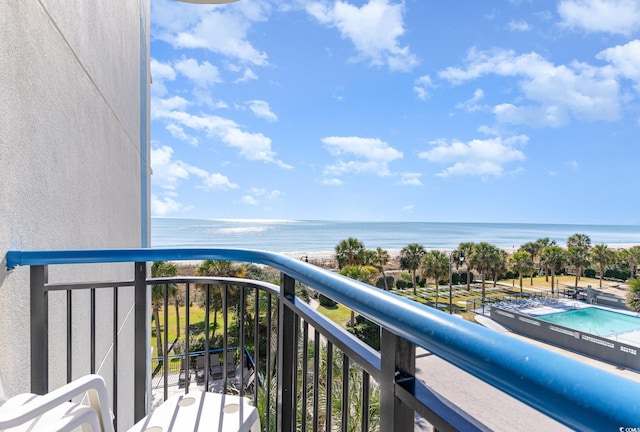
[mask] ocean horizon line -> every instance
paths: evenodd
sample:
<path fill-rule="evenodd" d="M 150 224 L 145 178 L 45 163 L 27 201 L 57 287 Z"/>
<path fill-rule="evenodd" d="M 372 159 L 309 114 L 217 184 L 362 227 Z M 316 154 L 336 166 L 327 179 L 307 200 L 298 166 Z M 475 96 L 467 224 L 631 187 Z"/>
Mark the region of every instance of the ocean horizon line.
<path fill-rule="evenodd" d="M 413 220 L 409 221 L 395 220 L 369 220 L 347 219 L 325 219 L 269 218 L 227 218 L 223 217 L 217 218 L 199 217 L 175 216 L 152 216 L 151 220 L 195 220 L 215 222 L 244 223 L 262 223 L 266 224 L 289 223 L 321 222 L 326 223 L 359 223 L 382 224 L 437 224 L 476 225 L 527 225 L 550 226 L 575 226 L 586 227 L 590 226 L 599 227 L 640 227 L 640 224 L 593 223 L 587 223 L 539 222 L 482 222 L 448 221 L 425 221 Z"/>
<path fill-rule="evenodd" d="M 257 219 L 239 219 L 157 218 L 152 222 L 151 247 L 192 247 L 254 249 L 293 254 L 328 253 L 341 241 L 351 237 L 356 238 L 371 250 L 379 247 L 389 250 L 399 250 L 411 243 L 420 243 L 427 249 L 452 250 L 463 242 L 487 242 L 506 250 L 514 250 L 523 244 L 543 238 L 548 238 L 560 245 L 565 244 L 568 237 L 577 233 L 589 235 L 593 244 L 605 244 L 617 248 L 640 244 L 640 228 L 636 226 L 609 225 L 558 224 L 490 223 L 412 222 L 366 222 L 311 220 Z"/>

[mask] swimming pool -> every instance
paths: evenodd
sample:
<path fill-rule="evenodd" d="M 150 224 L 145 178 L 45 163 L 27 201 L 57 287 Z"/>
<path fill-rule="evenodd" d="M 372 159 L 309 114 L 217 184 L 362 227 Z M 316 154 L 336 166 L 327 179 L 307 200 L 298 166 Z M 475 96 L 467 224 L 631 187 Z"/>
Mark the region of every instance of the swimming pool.
<path fill-rule="evenodd" d="M 635 316 L 615 312 L 594 307 L 588 307 L 580 309 L 536 316 L 538 319 L 571 328 L 586 333 L 594 334 L 605 337 L 627 332 L 640 330 L 640 318 Z"/>

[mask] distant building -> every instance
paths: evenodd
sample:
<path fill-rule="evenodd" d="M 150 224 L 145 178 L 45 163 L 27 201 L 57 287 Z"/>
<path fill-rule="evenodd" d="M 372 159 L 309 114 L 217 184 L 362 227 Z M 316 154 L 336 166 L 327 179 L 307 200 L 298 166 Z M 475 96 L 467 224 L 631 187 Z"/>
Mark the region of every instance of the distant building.
<path fill-rule="evenodd" d="M 55 249 L 145 247 L 149 245 L 149 0 L 112 2 L 104 0 L 78 1 L 14 0 L 0 2 L 0 260 L 11 249 Z M 3 264 L 0 269 L 0 369 L 8 396 L 30 390 L 29 317 L 29 268 L 18 268 L 9 274 Z M 50 297 L 50 356 L 50 390 L 66 382 L 66 308 L 63 298 L 52 293 Z M 74 293 L 73 321 L 74 378 L 89 373 L 88 292 Z M 98 320 L 105 337 L 97 342 L 96 354 L 98 370 L 111 386 L 112 293 L 98 293 Z M 125 350 L 121 350 L 118 372 L 118 422 L 122 427 L 133 423 L 132 361 Z M 124 290 L 119 295 L 120 313 L 117 324 L 122 346 L 131 346 L 133 338 L 132 308 L 134 303 L 132 290 Z M 109 265 L 92 269 L 91 278 L 101 277 L 107 280 L 132 278 L 131 266 Z M 49 273 L 50 283 L 62 278 L 80 280 L 89 276 L 62 266 L 51 266 Z"/>

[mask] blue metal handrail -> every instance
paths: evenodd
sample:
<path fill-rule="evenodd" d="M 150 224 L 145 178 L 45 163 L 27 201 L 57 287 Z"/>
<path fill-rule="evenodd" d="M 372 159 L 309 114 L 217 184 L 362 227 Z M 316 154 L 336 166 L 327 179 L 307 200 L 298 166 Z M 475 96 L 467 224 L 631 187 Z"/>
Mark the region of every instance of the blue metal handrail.
<path fill-rule="evenodd" d="M 572 428 L 582 430 L 607 430 L 613 428 L 638 426 L 640 419 L 640 399 L 630 396 L 640 394 L 640 384 L 603 370 L 451 316 L 429 307 L 283 255 L 264 251 L 232 249 L 193 249 L 131 249 L 40 251 L 9 251 L 6 256 L 7 267 L 11 269 L 17 266 L 36 265 L 132 262 L 147 262 L 163 260 L 228 260 L 268 265 L 294 278 L 351 309 L 358 312 L 405 339 L 432 352 L 436 355 Z"/>

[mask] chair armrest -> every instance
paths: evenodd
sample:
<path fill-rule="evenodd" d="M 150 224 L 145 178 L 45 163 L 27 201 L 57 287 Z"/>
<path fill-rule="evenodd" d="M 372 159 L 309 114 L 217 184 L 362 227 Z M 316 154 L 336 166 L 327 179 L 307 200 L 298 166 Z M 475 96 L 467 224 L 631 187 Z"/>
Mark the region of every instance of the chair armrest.
<path fill-rule="evenodd" d="M 87 375 L 63 386 L 44 395 L 36 397 L 23 405 L 10 411 L 5 409 L 0 406 L 0 430 L 6 429 L 17 426 L 40 416 L 75 397 L 82 395 L 86 393 L 89 400 L 89 404 L 98 414 L 102 429 L 106 432 L 114 432 L 109 410 L 109 401 L 105 383 L 103 378 L 98 375 Z"/>

